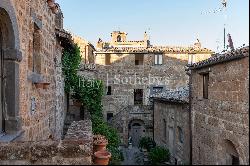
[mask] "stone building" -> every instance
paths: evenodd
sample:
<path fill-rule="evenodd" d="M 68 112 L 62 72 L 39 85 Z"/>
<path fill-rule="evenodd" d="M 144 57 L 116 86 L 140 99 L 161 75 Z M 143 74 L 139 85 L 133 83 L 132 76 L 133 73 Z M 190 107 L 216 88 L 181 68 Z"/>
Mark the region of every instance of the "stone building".
<path fill-rule="evenodd" d="M 157 93 L 151 96 L 153 103 L 153 112 L 154 140 L 158 146 L 162 146 L 170 150 L 171 160 L 170 160 L 172 164 L 180 165 L 185 164 L 190 164 L 190 153 L 191 147 L 190 140 L 191 142 L 190 133 L 190 124 L 189 99 L 189 90 L 186 86 L 186 88 L 179 89 L 174 91 L 166 91 L 161 93 Z"/>
<path fill-rule="evenodd" d="M 188 47 L 152 46 L 146 31 L 144 34 L 144 39 L 139 41 L 131 41 L 127 40 L 127 33 L 118 31 L 111 32 L 111 42 L 105 42 L 100 39 L 98 41 L 95 53 L 95 59 L 96 69 L 94 73 L 97 78 L 103 80 L 106 86 L 106 94 L 103 99 L 104 113 L 104 117 L 117 128 L 121 136 L 123 144 L 127 144 L 128 137 L 132 137 L 134 145 L 137 145 L 140 137 L 145 136 L 153 137 L 153 121 L 152 110 L 149 99 L 150 94 L 160 91 L 175 89 L 179 87 L 186 86 L 188 82 L 188 77 L 185 72 L 184 68 L 189 60 L 198 61 L 210 58 L 212 51 L 206 48 L 202 48 L 200 42 Z"/>
<path fill-rule="evenodd" d="M 61 38 L 59 31 L 62 35 L 63 29 L 63 16 L 58 4 L 50 2 L 54 1 L 40 0 L 33 1 L 23 0 L 1 0 L 0 5 L 0 33 L 1 67 L 0 72 L 1 76 L 0 83 L 0 141 L 10 141 L 15 140 L 34 141 L 45 140 L 49 138 L 59 139 L 61 136 L 64 117 L 64 90 L 62 73 L 60 63 L 62 53 Z"/>
<path fill-rule="evenodd" d="M 190 89 L 191 97 L 192 127 L 192 156 L 193 164 L 218 165 L 244 164 L 249 165 L 249 47 L 245 47 L 225 54 L 216 54 L 207 60 L 193 64 L 190 68 L 191 70 L 191 91 Z"/>
<path fill-rule="evenodd" d="M 64 89 L 64 84 L 61 61 L 63 48 L 72 46 L 73 42 L 70 34 L 63 30 L 63 15 L 59 5 L 51 0 L 1 0 L 0 5 L 0 49 L 1 53 L 0 66 L 0 165 L 38 165 L 42 164 L 49 165 L 67 165 L 71 164 L 76 165 L 92 165 L 92 159 L 93 148 L 92 125 L 90 120 L 84 120 L 71 123 L 63 140 L 61 138 L 62 134 L 66 108 Z"/>
<path fill-rule="evenodd" d="M 74 43 L 78 44 L 78 45 L 80 48 L 82 60 L 82 63 L 87 64 L 94 64 L 95 59 L 94 54 L 95 48 L 91 43 L 79 36 L 72 34 L 73 39 Z"/>

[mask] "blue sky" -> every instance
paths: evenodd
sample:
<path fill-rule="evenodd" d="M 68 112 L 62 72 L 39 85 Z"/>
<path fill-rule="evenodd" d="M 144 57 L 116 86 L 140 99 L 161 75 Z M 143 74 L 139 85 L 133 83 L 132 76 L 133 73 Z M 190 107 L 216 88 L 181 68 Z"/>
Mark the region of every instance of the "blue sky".
<path fill-rule="evenodd" d="M 227 15 L 226 20 L 223 12 L 202 14 L 202 12 L 207 12 L 212 11 L 221 7 L 221 0 L 55 0 L 59 3 L 64 14 L 64 25 L 65 29 L 69 30 L 78 35 L 81 36 L 95 45 L 99 37 L 106 41 L 110 41 L 110 33 L 115 30 L 124 31 L 128 33 L 128 40 L 143 40 L 143 33 L 147 30 L 150 34 L 151 43 L 154 45 L 182 45 L 187 46 L 193 44 L 198 37 L 204 47 L 212 49 L 216 51 L 219 45 L 221 50 L 223 46 L 223 28 L 224 22 L 226 22 L 227 28 L 227 33 L 231 34 L 235 47 L 239 47 L 243 44 L 249 45 L 249 0 L 228 0 Z"/>

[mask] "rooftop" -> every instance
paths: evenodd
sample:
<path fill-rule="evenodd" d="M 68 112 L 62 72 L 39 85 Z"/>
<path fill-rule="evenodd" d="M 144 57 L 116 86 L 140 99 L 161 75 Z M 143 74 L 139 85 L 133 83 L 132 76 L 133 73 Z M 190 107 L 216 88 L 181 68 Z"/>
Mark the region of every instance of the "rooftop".
<path fill-rule="evenodd" d="M 193 46 L 188 47 L 172 46 L 154 46 L 146 48 L 144 47 L 116 47 L 108 48 L 100 50 L 97 52 L 95 53 L 110 53 L 108 52 L 115 53 L 158 53 L 156 52 L 163 53 L 181 53 L 185 54 L 187 53 L 191 54 L 200 53 L 215 53 L 211 50 L 206 48 L 196 48 Z"/>
<path fill-rule="evenodd" d="M 249 46 L 245 46 L 247 47 L 240 48 L 233 51 L 227 52 L 223 54 L 216 54 L 209 58 L 203 61 L 198 62 L 193 64 L 194 65 L 189 66 L 190 69 L 197 69 L 213 65 L 220 63 L 231 61 L 236 59 L 240 59 L 249 56 Z"/>
<path fill-rule="evenodd" d="M 189 88 L 187 87 L 180 87 L 180 88 L 173 90 L 168 90 L 164 92 L 154 94 L 150 96 L 150 98 L 158 100 L 160 100 L 176 103 L 188 103 L 189 101 Z"/>

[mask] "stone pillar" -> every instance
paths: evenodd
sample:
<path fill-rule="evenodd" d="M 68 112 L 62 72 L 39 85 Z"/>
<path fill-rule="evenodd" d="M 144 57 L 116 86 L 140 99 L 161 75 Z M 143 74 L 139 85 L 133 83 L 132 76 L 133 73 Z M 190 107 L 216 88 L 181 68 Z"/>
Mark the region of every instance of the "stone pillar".
<path fill-rule="evenodd" d="M 4 52 L 4 70 L 5 68 L 4 75 L 5 79 L 4 80 L 4 85 L 5 111 L 6 111 L 5 116 L 5 128 L 7 133 L 19 131 L 21 128 L 21 123 L 19 115 L 19 88 L 20 90 L 19 81 L 19 62 L 22 60 L 22 56 L 21 52 L 15 49 L 6 49 Z"/>

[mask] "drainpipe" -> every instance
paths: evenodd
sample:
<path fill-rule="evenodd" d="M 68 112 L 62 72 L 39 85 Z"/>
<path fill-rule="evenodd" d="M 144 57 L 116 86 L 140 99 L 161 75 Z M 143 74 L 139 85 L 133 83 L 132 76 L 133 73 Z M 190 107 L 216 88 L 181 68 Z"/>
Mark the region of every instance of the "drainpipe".
<path fill-rule="evenodd" d="M 154 111 L 155 107 L 154 109 L 155 104 L 155 100 L 153 98 L 153 139 L 155 142 L 154 137 Z"/>
<path fill-rule="evenodd" d="M 191 101 L 192 95 L 192 73 L 191 75 L 192 71 L 193 70 L 188 69 L 186 74 L 189 76 L 189 109 L 188 107 L 189 115 L 189 122 L 190 138 L 189 142 L 190 146 L 190 165 L 192 165 L 192 114 L 191 109 L 192 111 L 191 107 L 192 109 L 191 105 L 192 99 Z"/>

